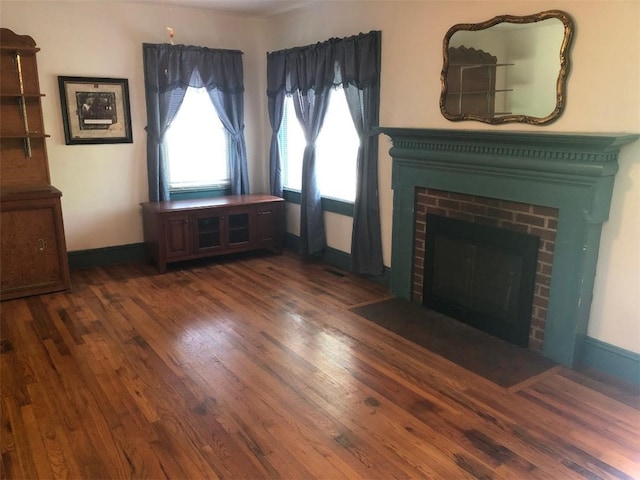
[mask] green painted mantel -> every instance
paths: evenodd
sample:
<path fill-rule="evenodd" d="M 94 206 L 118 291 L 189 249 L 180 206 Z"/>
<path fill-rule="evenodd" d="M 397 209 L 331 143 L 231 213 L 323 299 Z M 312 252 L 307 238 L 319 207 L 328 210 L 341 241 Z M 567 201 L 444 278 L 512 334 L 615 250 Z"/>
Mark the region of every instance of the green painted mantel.
<path fill-rule="evenodd" d="M 638 134 L 552 133 L 425 129 L 379 128 L 393 140 L 390 152 L 393 160 L 392 185 L 394 192 L 391 271 L 391 294 L 407 299 L 411 296 L 415 194 L 416 186 L 558 208 L 559 213 L 543 351 L 545 356 L 567 366 L 574 365 L 587 330 L 602 225 L 608 218 L 620 148 L 640 138 Z"/>

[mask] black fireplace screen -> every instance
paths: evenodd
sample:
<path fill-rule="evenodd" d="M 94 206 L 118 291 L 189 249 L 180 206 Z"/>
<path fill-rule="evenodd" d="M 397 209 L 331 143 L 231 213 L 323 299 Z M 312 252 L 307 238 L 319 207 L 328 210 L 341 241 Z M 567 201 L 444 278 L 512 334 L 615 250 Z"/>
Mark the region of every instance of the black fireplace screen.
<path fill-rule="evenodd" d="M 526 347 L 528 343 L 535 278 L 539 237 L 531 235 L 429 214 L 426 221 L 426 238 L 425 273 L 423 301 L 424 305 L 515 344 Z"/>

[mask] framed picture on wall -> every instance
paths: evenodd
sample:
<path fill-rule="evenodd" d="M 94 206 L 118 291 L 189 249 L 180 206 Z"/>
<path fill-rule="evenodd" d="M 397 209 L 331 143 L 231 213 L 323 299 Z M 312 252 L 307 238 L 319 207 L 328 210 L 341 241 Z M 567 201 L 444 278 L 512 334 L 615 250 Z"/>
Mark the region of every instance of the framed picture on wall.
<path fill-rule="evenodd" d="M 131 119 L 127 79 L 80 77 L 58 76 L 65 138 L 66 145 L 85 144 L 132 143 Z"/>

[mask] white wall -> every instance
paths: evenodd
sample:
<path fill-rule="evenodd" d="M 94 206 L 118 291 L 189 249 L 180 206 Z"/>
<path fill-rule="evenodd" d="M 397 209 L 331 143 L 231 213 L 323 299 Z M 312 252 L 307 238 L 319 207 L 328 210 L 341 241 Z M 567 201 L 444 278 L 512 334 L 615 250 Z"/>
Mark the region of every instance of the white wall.
<path fill-rule="evenodd" d="M 44 98 L 45 126 L 51 135 L 48 144 L 52 183 L 63 191 L 63 210 L 69 251 L 142 242 L 142 231 L 138 203 L 147 200 L 145 114 L 141 42 L 165 43 L 167 23 L 176 30 L 176 42 L 245 51 L 245 116 L 251 187 L 254 192 L 266 191 L 268 184 L 268 153 L 270 133 L 266 111 L 265 52 L 378 29 L 382 31 L 381 125 L 399 127 L 584 132 L 640 132 L 640 1 L 582 1 L 426 1 L 332 2 L 308 7 L 265 20 L 185 7 L 168 7 L 165 2 L 146 4 L 110 2 L 0 1 L 0 24 L 21 34 L 31 34 L 42 49 L 38 57 L 41 88 L 48 96 Z M 484 21 L 497 14 L 526 15 L 549 9 L 563 9 L 573 16 L 576 26 L 565 114 L 550 126 L 511 125 L 491 126 L 475 122 L 450 123 L 439 113 L 439 103 L 443 37 L 452 24 Z M 640 286 L 640 140 L 622 151 L 609 222 L 604 225 L 589 335 L 608 343 L 640 354 L 640 310 L 637 299 Z M 122 77 L 130 80 L 134 144 L 90 146 L 65 146 L 57 84 L 57 75 Z M 390 267 L 392 207 L 390 140 L 380 138 L 380 188 L 384 262 Z M 327 217 L 328 245 L 349 252 L 351 219 L 330 213 Z M 290 231 L 297 231 L 297 206 L 289 206 Z"/>
<path fill-rule="evenodd" d="M 224 14 L 209 10 L 169 6 L 162 2 L 143 4 L 112 2 L 25 2 L 1 1 L 0 6 L 0 25 L 21 34 L 31 35 L 41 49 L 37 57 L 41 91 L 46 94 L 43 103 L 45 128 L 51 136 L 47 142 L 52 184 L 63 192 L 62 203 L 68 251 L 82 250 L 142 242 L 143 237 L 139 203 L 148 200 L 146 157 L 146 117 L 142 55 L 142 43 L 165 43 L 169 41 L 166 27 L 171 26 L 175 32 L 174 42 L 219 48 L 238 49 L 244 52 L 246 136 L 249 161 L 250 184 L 255 192 L 265 191 L 268 170 L 264 162 L 262 128 L 259 123 L 267 112 L 265 102 L 254 100 L 264 93 L 262 78 L 267 65 L 262 46 L 265 20 Z M 132 121 L 133 144 L 94 145 L 65 145 L 57 80 L 58 75 L 69 76 L 128 78 L 129 84 Z"/>

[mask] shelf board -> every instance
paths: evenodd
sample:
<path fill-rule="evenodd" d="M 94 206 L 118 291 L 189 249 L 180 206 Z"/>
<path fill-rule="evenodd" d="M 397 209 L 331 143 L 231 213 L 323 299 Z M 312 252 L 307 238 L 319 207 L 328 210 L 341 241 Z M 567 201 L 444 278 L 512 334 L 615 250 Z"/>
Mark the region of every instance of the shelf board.
<path fill-rule="evenodd" d="M 497 93 L 506 92 L 510 92 L 514 90 L 512 89 L 496 89 L 494 90 L 481 90 L 473 91 L 451 92 L 447 92 L 448 95 L 459 95 L 480 94 Z"/>
<path fill-rule="evenodd" d="M 21 93 L 17 92 L 13 93 L 4 92 L 0 92 L 0 97 L 11 98 L 40 98 L 45 97 L 45 94 L 39 93 Z"/>
<path fill-rule="evenodd" d="M 27 139 L 25 138 L 33 139 L 48 138 L 51 136 L 43 133 L 31 132 L 30 133 L 14 134 L 8 134 L 0 133 L 0 139 Z"/>
<path fill-rule="evenodd" d="M 513 63 L 505 63 L 495 64 L 489 63 L 485 64 L 477 63 L 450 63 L 449 66 L 460 67 L 495 67 L 512 66 L 516 65 Z"/>
<path fill-rule="evenodd" d="M 34 54 L 40 51 L 40 48 L 36 47 L 19 46 L 13 45 L 0 45 L 0 51 L 6 52 L 17 53 L 24 55 L 29 55 Z"/>
<path fill-rule="evenodd" d="M 7 201 L 20 199 L 22 200 L 26 198 L 33 199 L 54 196 L 60 197 L 63 194 L 58 189 L 50 185 L 22 185 L 10 186 L 4 185 L 0 187 L 0 197 L 3 201 Z"/>

